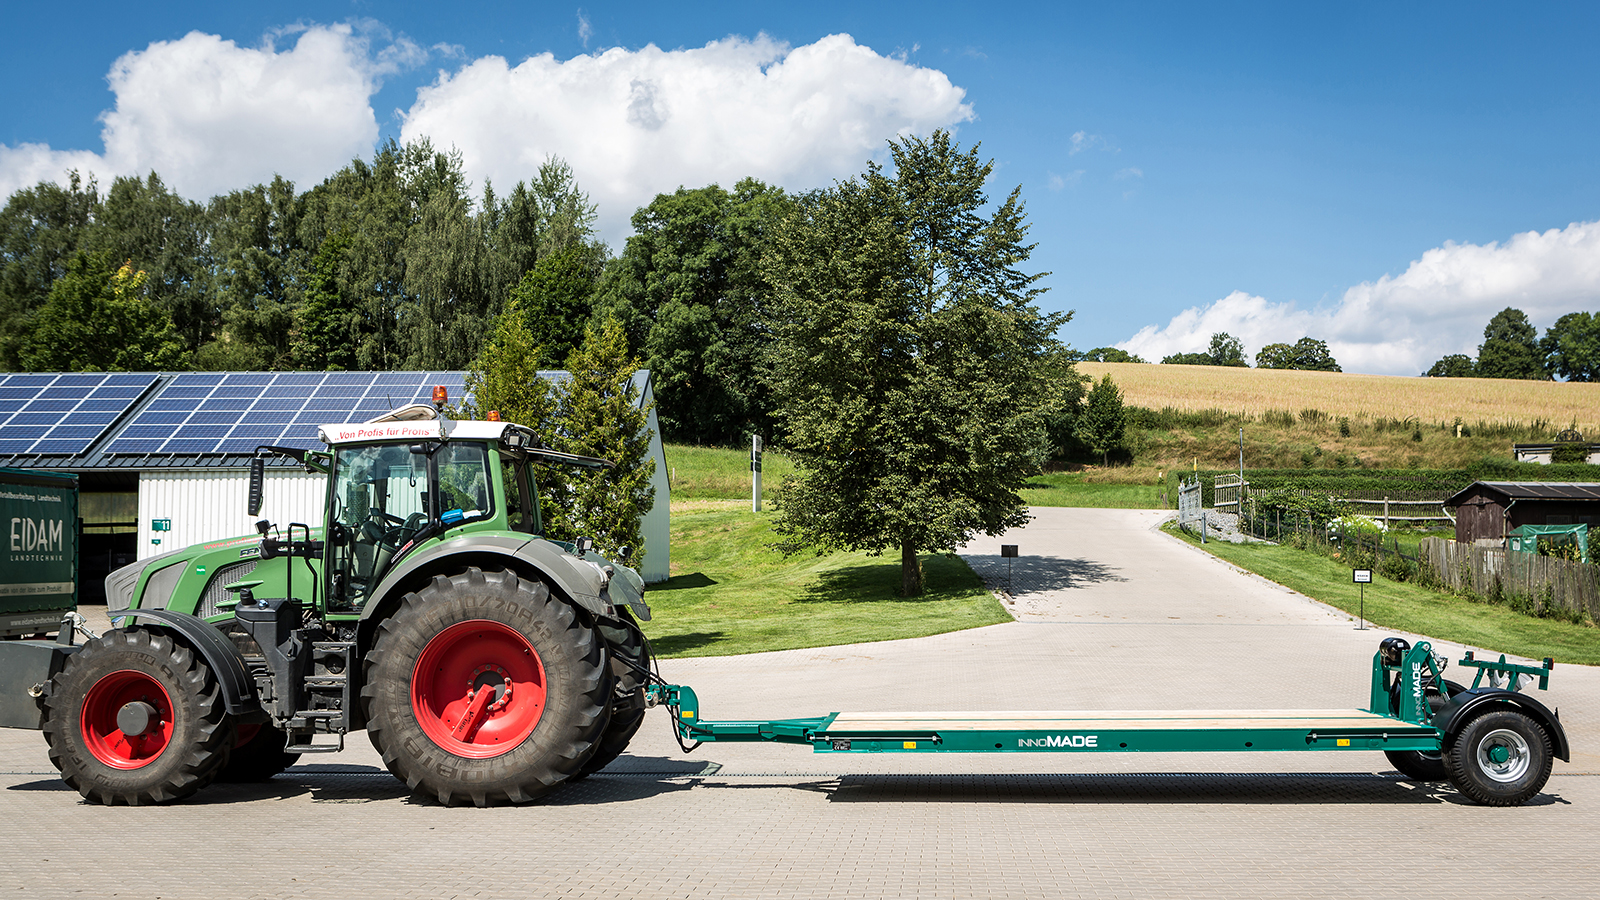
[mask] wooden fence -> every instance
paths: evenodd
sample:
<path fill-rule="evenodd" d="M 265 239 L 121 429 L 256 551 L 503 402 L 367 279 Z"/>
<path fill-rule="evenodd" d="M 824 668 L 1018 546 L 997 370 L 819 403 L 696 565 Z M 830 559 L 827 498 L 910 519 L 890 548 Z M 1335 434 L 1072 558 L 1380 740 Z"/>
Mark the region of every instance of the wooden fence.
<path fill-rule="evenodd" d="M 1497 578 L 1504 595 L 1525 597 L 1535 604 L 1548 603 L 1556 608 L 1585 611 L 1590 618 L 1600 621 L 1600 566 L 1546 556 L 1479 547 L 1440 538 L 1426 538 L 1420 543 L 1420 556 L 1429 562 L 1445 584 L 1455 590 L 1468 590 L 1485 597 L 1490 596 Z"/>

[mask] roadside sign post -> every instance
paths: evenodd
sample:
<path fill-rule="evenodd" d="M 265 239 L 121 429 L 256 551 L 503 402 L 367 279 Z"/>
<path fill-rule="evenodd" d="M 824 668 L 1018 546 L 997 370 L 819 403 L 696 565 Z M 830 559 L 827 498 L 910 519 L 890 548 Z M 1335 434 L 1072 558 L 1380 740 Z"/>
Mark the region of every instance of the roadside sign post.
<path fill-rule="evenodd" d="M 758 513 L 761 509 L 762 475 L 762 457 L 764 442 L 760 435 L 752 435 L 751 459 L 752 481 L 752 511 Z"/>
<path fill-rule="evenodd" d="M 1008 570 L 1007 589 L 1008 593 L 1012 592 L 1012 579 L 1014 559 L 1018 556 L 1018 545 L 1001 545 L 1001 556 L 1007 559 L 1008 563 Z"/>
<path fill-rule="evenodd" d="M 1360 586 L 1360 608 L 1357 630 L 1367 630 L 1364 621 L 1364 591 L 1365 585 L 1372 582 L 1372 573 L 1370 569 L 1352 569 L 1353 583 Z"/>

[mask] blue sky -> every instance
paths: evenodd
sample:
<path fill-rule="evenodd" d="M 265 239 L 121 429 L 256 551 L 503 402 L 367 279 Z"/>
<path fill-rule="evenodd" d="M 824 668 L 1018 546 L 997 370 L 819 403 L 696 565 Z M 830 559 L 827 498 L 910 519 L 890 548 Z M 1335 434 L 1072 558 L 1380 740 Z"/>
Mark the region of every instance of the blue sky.
<path fill-rule="evenodd" d="M 8 91 L 0 96 L 0 188 L 7 192 L 76 165 L 108 176 L 155 167 L 170 183 L 199 198 L 283 170 L 305 188 L 381 138 L 429 136 L 462 147 L 470 173 L 507 185 L 550 151 L 567 158 L 600 203 L 604 235 L 619 245 L 634 207 L 658 192 L 753 174 L 801 190 L 855 173 L 897 130 L 946 126 L 996 160 L 995 195 L 1021 184 L 1038 244 L 1033 263 L 1050 272 L 1045 306 L 1078 311 L 1061 336 L 1080 349 L 1117 343 L 1149 357 L 1202 348 L 1212 330 L 1242 336 L 1248 351 L 1306 334 L 1327 340 L 1347 370 L 1412 375 L 1445 352 L 1474 352 L 1488 317 L 1511 304 L 1545 327 L 1565 312 L 1600 309 L 1600 77 L 1600 6 L 1475 4 L 1042 4 L 553 4 L 546 3 L 151 4 L 134 17 L 112 4 L 33 5 L 7 13 L 14 41 L 0 62 Z"/>

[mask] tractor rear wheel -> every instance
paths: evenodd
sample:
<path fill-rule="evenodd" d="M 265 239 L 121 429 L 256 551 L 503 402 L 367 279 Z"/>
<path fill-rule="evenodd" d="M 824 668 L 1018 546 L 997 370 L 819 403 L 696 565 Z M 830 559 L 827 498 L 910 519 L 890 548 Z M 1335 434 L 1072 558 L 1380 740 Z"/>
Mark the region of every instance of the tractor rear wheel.
<path fill-rule="evenodd" d="M 162 803 L 183 799 L 211 782 L 228 760 L 235 735 L 226 718 L 222 689 L 198 654 L 166 633 L 140 628 L 112 631 L 83 645 L 55 678 L 48 697 L 44 730 L 50 757 L 67 783 L 87 799 L 108 805 Z"/>
<path fill-rule="evenodd" d="M 608 642 L 612 681 L 610 717 L 595 752 L 584 764 L 573 780 L 580 779 L 599 771 L 621 755 L 641 726 L 646 712 L 645 697 L 646 672 L 650 670 L 649 650 L 641 629 L 625 609 L 618 609 L 621 625 L 601 625 L 598 630 Z"/>
<path fill-rule="evenodd" d="M 369 735 L 390 771 L 418 794 L 433 796 L 446 806 L 469 801 L 480 807 L 499 802 L 525 803 L 545 795 L 576 774 L 594 751 L 607 723 L 607 676 L 604 644 L 571 605 L 552 595 L 547 584 L 508 572 L 472 568 L 451 577 L 437 576 L 423 589 L 406 595 L 395 614 L 380 624 L 373 649 L 366 659 L 363 691 Z"/>
<path fill-rule="evenodd" d="M 225 783 L 245 783 L 264 782 L 281 773 L 299 759 L 300 754 L 286 752 L 287 736 L 283 731 L 266 724 L 250 723 L 236 726 L 237 737 L 228 762 L 217 775 L 217 781 Z"/>
<path fill-rule="evenodd" d="M 1518 805 L 1536 795 L 1544 786 L 1551 772 L 1553 756 L 1548 735 L 1534 719 L 1518 711 L 1502 708 L 1483 712 L 1467 722 L 1444 749 L 1443 756 L 1453 786 L 1464 795 L 1478 803 L 1493 806 Z"/>

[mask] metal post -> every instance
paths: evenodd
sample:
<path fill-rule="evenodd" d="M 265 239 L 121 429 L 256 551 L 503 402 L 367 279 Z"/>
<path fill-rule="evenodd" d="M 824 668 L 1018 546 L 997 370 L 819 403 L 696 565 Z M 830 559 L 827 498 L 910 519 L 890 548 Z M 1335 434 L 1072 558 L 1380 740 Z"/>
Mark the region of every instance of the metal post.
<path fill-rule="evenodd" d="M 1207 530 L 1208 524 L 1207 517 L 1208 513 L 1202 509 L 1201 520 L 1201 534 L 1202 544 L 1207 543 Z"/>
<path fill-rule="evenodd" d="M 1390 528 L 1389 509 L 1389 498 L 1386 496 L 1383 503 L 1383 511 L 1384 527 L 1386 531 Z"/>
<path fill-rule="evenodd" d="M 752 511 L 757 513 L 761 510 L 762 476 L 762 460 L 763 440 L 760 435 L 752 435 L 751 461 L 752 475 Z"/>

